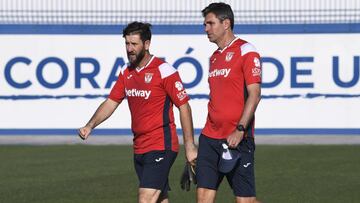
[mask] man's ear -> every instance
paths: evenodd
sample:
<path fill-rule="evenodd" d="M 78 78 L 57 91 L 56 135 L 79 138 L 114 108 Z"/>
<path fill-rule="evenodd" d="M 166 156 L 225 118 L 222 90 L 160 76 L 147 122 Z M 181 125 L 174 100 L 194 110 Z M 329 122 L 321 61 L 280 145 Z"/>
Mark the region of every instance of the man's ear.
<path fill-rule="evenodd" d="M 151 41 L 150 40 L 146 40 L 144 44 L 144 47 L 147 52 L 149 50 Z"/>
<path fill-rule="evenodd" d="M 231 24 L 230 19 L 227 19 L 223 20 L 223 25 L 224 25 L 226 30 L 231 29 Z"/>

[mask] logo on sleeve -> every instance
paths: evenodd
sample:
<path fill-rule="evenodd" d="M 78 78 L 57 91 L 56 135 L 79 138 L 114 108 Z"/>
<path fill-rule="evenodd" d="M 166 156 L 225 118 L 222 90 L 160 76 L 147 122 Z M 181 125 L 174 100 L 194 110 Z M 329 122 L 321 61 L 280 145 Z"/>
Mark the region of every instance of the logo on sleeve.
<path fill-rule="evenodd" d="M 260 60 L 256 57 L 255 57 L 253 62 L 254 62 L 255 67 L 252 68 L 252 75 L 255 76 L 261 76 L 261 65 Z"/>
<path fill-rule="evenodd" d="M 181 91 L 183 88 L 183 86 L 181 82 L 180 81 L 176 81 L 175 84 L 175 88 L 179 91 Z"/>
<path fill-rule="evenodd" d="M 216 58 L 213 58 L 211 61 L 212 65 L 214 62 L 215 64 Z"/>
<path fill-rule="evenodd" d="M 179 92 L 177 94 L 178 99 L 181 101 L 187 97 L 187 94 L 184 88 L 182 83 L 180 81 L 176 81 L 175 83 L 175 87 Z"/>

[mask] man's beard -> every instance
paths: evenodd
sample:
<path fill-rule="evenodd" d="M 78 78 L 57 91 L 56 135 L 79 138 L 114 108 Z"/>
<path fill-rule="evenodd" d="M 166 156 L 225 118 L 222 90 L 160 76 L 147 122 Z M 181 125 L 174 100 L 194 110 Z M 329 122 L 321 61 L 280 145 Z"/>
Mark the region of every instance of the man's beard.
<path fill-rule="evenodd" d="M 143 59 L 145 55 L 146 50 L 144 49 L 143 49 L 139 52 L 140 53 L 136 55 L 136 58 L 134 62 L 131 62 L 130 60 L 129 53 L 128 56 L 130 64 L 131 69 L 132 68 L 134 68 L 138 67 L 139 64 Z"/>

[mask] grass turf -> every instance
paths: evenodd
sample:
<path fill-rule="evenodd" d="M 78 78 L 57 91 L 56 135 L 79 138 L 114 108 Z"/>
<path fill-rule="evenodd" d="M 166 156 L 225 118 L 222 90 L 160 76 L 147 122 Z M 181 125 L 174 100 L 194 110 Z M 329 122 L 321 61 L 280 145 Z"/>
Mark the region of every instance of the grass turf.
<path fill-rule="evenodd" d="M 0 202 L 9 203 L 25 202 L 48 203 L 60 203 L 137 202 L 137 179 L 133 167 L 131 146 L 100 146 L 66 145 L 64 146 L 0 146 Z M 360 186 L 360 145 L 338 145 L 334 146 L 298 145 L 291 146 L 283 145 L 276 146 L 258 145 L 256 149 L 256 179 L 258 199 L 265 202 L 360 202 L 360 194 L 358 190 Z M 173 166 L 170 177 L 170 182 L 172 189 L 170 193 L 170 201 L 174 203 L 179 202 L 195 202 L 195 191 L 193 185 L 191 192 L 185 192 L 180 189 L 179 180 L 183 167 L 184 157 L 183 149 Z M 233 202 L 233 195 L 225 179 L 219 190 L 216 202 Z"/>

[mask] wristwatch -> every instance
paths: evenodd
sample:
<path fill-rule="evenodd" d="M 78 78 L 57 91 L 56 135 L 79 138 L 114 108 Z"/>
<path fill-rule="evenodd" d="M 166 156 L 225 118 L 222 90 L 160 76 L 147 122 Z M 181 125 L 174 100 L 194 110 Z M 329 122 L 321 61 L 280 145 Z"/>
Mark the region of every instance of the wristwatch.
<path fill-rule="evenodd" d="M 240 125 L 237 125 L 236 129 L 239 131 L 245 132 L 245 128 L 242 124 L 238 124 Z"/>

